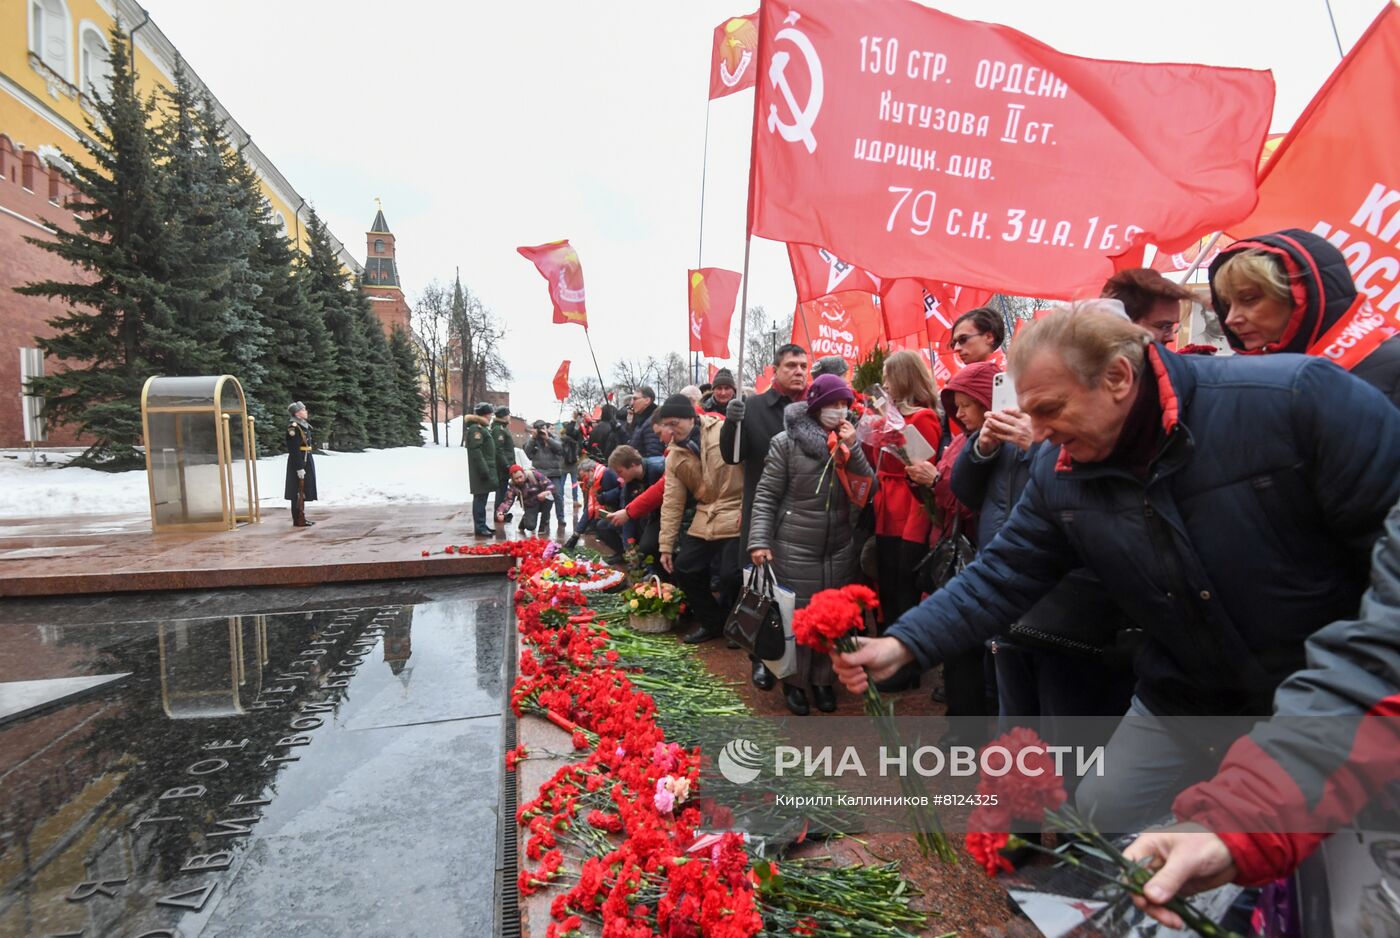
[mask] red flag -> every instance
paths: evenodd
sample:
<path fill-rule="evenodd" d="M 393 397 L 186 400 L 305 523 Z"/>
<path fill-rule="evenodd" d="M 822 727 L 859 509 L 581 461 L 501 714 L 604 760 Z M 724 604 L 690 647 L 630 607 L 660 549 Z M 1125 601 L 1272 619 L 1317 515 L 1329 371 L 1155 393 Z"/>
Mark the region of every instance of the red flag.
<path fill-rule="evenodd" d="M 860 292 L 842 292 L 799 304 L 795 314 L 791 341 L 805 347 L 813 360 L 824 356 L 839 355 L 853 364 L 862 360 L 883 338 L 883 325 L 878 307 L 880 300 L 876 295 Z"/>
<path fill-rule="evenodd" d="M 799 303 L 838 292 L 855 291 L 877 293 L 881 292 L 881 279 L 838 258 L 828 250 L 812 245 L 791 242 L 787 246 Z"/>
<path fill-rule="evenodd" d="M 892 337 L 917 334 L 920 345 L 927 339 L 936 342 L 949 334 L 956 319 L 965 313 L 989 303 L 993 296 L 992 291 L 977 289 L 927 279 L 902 278 L 886 281 L 882 296 L 887 334 Z"/>
<path fill-rule="evenodd" d="M 585 307 L 585 291 L 581 263 L 577 253 L 566 239 L 532 247 L 522 246 L 517 248 L 518 253 L 532 261 L 539 272 L 549 282 L 549 292 L 554 308 L 554 324 L 577 323 L 587 329 L 587 319 Z"/>
<path fill-rule="evenodd" d="M 951 282 L 1036 296 L 1096 295 L 1113 268 L 1108 258 L 1147 238 L 1171 251 L 1247 215 L 1255 200 L 1255 169 L 1272 110 L 1273 81 L 1267 72 L 1188 65 L 1151 65 L 1092 60 L 1064 55 L 1008 27 L 966 21 L 904 0 L 854 4 L 846 0 L 768 0 L 762 5 L 749 230 L 776 241 L 822 244 L 843 259 L 887 279 L 932 273 Z"/>
<path fill-rule="evenodd" d="M 1230 238 L 1215 238 L 1215 244 L 1210 244 L 1215 235 L 1204 237 L 1180 251 L 1169 253 L 1158 250 L 1150 266 L 1157 271 L 1165 273 L 1182 272 L 1190 269 L 1202 252 L 1210 245 L 1209 250 L 1197 266 L 1197 270 L 1206 268 L 1223 247 L 1227 246 Z"/>
<path fill-rule="evenodd" d="M 756 71 L 754 63 L 758 42 L 757 22 L 759 14 L 753 13 L 745 16 L 730 18 L 715 28 L 710 81 L 709 98 L 713 100 L 754 86 Z"/>
<path fill-rule="evenodd" d="M 706 357 L 728 358 L 729 354 L 728 342 L 731 322 L 740 286 L 741 273 L 718 268 L 702 268 L 688 270 L 688 302 L 690 322 L 690 351 L 703 353 Z"/>
<path fill-rule="evenodd" d="M 564 401 L 569 395 L 570 387 L 569 378 L 570 360 L 564 360 L 559 367 L 553 379 L 553 388 L 557 400 Z"/>
<path fill-rule="evenodd" d="M 1400 81 L 1395 70 L 1400 59 L 1400 7 L 1389 3 L 1335 70 L 1278 147 L 1261 174 L 1258 206 L 1247 219 L 1227 227 L 1230 232 L 1245 237 L 1289 227 L 1309 228 L 1341 249 L 1358 288 L 1393 325 L 1400 316 Z"/>
<path fill-rule="evenodd" d="M 707 383 L 712 383 L 719 369 L 718 365 L 712 364 L 707 364 Z"/>
<path fill-rule="evenodd" d="M 754 387 L 756 394 L 761 394 L 767 391 L 771 387 L 775 371 L 774 366 L 769 365 L 758 375 L 755 381 Z"/>

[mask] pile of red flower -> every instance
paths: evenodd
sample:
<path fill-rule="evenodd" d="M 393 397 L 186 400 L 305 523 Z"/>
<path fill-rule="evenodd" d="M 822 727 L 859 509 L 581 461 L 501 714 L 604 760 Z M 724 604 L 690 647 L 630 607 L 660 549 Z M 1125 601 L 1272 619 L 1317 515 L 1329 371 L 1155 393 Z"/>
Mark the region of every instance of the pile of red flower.
<path fill-rule="evenodd" d="M 600 925 L 604 938 L 698 937 L 747 938 L 763 929 L 755 893 L 757 883 L 739 834 L 696 838 L 702 816 L 693 795 L 698 783 L 700 753 L 668 742 L 655 720 L 655 700 L 632 685 L 613 651 L 606 650 L 607 635 L 587 609 L 585 593 L 567 583 L 544 587 L 533 577 L 547 564 L 542 547 L 522 555 L 515 598 L 519 630 L 525 646 L 511 700 L 515 713 L 534 712 L 571 731 L 573 746 L 588 753 L 582 761 L 562 766 L 518 812 L 518 823 L 528 830 L 523 856 L 533 865 L 520 871 L 517 887 L 526 896 L 564 876 L 567 848 L 571 886 L 553 900 L 548 938 L 570 934 L 587 919 Z M 520 746 L 507 754 L 507 769 L 513 771 L 526 752 Z"/>
<path fill-rule="evenodd" d="M 854 650 L 853 633 L 864 629 L 865 613 L 878 607 L 879 603 L 876 593 L 868 587 L 858 584 L 852 584 L 836 589 L 830 589 L 817 592 L 806 607 L 793 613 L 793 637 L 797 643 L 824 652 Z"/>
<path fill-rule="evenodd" d="M 1011 842 L 1010 828 L 1015 820 L 1039 822 L 1047 812 L 1058 809 L 1067 801 L 1067 795 L 1053 757 L 1046 749 L 1046 743 L 1032 729 L 1017 727 L 988 744 L 988 748 L 999 747 L 1009 753 L 1011 770 L 1000 776 L 983 775 L 979 782 L 977 792 L 982 803 L 969 815 L 965 846 L 974 859 L 993 877 L 1000 871 L 1012 872 L 1013 866 L 1002 852 Z"/>

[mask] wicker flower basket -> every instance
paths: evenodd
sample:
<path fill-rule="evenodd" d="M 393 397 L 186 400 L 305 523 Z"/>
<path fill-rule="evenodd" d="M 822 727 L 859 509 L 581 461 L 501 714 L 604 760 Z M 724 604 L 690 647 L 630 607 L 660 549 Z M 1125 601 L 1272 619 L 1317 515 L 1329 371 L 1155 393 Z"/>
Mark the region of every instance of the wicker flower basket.
<path fill-rule="evenodd" d="M 643 615 L 629 614 L 628 626 L 636 632 L 654 634 L 668 632 L 672 626 L 671 620 L 659 613 L 652 613 Z"/>

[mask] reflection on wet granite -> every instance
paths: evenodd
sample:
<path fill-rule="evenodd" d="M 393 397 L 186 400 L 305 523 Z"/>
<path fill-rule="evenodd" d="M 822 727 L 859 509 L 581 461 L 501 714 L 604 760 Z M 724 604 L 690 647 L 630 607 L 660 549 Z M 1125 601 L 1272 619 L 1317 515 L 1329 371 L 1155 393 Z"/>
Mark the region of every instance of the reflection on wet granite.
<path fill-rule="evenodd" d="M 0 625 L 0 682 L 131 672 L 125 680 L 0 726 L 0 935 L 166 936 L 227 935 L 486 935 L 492 931 L 505 652 L 509 622 L 507 583 L 494 578 L 417 605 L 391 604 L 120 623 L 116 625 Z"/>

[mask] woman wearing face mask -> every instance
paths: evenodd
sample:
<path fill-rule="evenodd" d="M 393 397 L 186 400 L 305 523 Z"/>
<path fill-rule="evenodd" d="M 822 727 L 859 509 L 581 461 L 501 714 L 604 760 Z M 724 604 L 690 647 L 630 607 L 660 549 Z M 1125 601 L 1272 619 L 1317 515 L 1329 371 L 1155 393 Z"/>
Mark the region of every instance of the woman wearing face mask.
<path fill-rule="evenodd" d="M 1360 326 L 1370 324 L 1375 313 L 1358 292 L 1341 251 L 1323 237 L 1298 229 L 1290 229 L 1237 241 L 1211 263 L 1210 281 L 1213 303 L 1231 346 L 1243 355 L 1288 352 L 1327 356 L 1400 406 L 1400 335 L 1378 342 L 1334 343 L 1336 330 L 1343 329 L 1355 318 Z M 1380 338 L 1375 329 L 1367 331 L 1372 340 Z"/>
<path fill-rule="evenodd" d="M 796 607 L 803 608 L 817 591 L 845 586 L 856 579 L 857 559 L 851 534 L 860 508 L 853 505 L 847 488 L 856 493 L 873 485 L 873 473 L 860 447 L 856 444 L 854 427 L 848 417 L 855 393 L 836 375 L 821 375 L 810 384 L 804 400 L 790 405 L 784 412 L 785 430 L 773 437 L 753 502 L 747 545 L 754 564 L 772 563 L 776 581 L 796 593 Z M 808 683 L 816 707 L 824 713 L 836 709 L 830 657 L 799 647 L 797 673 L 783 682 L 785 700 L 792 713 L 805 716 L 810 710 L 802 683 Z"/>

